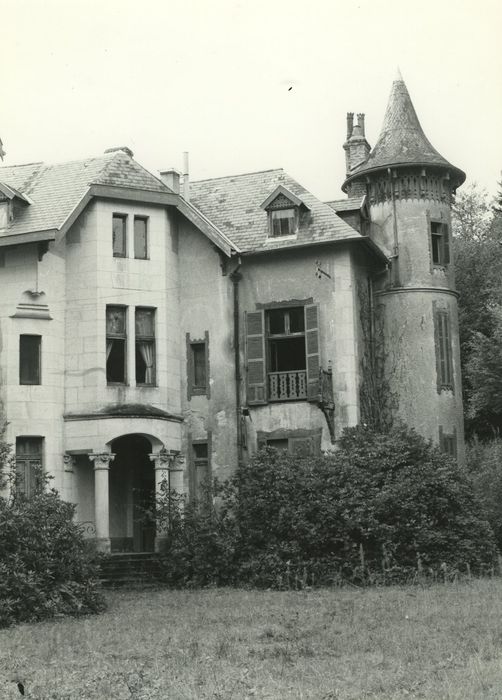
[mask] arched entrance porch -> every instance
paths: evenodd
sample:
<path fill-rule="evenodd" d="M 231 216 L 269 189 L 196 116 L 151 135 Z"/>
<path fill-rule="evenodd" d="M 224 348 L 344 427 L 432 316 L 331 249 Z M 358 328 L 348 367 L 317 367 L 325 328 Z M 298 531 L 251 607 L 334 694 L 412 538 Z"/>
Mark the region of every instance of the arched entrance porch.
<path fill-rule="evenodd" d="M 111 441 L 111 451 L 115 456 L 109 467 L 109 513 L 110 543 L 112 552 L 141 552 L 154 551 L 156 530 L 153 509 L 155 501 L 155 468 L 150 456 L 153 450 L 152 442 L 141 434 L 128 434 Z"/>

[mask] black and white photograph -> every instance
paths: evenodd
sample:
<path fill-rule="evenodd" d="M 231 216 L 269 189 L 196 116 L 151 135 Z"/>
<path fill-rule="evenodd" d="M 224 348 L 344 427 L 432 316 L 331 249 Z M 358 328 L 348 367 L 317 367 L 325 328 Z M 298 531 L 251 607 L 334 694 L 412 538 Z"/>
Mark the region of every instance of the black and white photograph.
<path fill-rule="evenodd" d="M 184 0 L 2 0 L 0 16 L 0 700 L 455 700 L 500 700 L 502 696 L 502 7 L 497 0 L 311 0 Z"/>

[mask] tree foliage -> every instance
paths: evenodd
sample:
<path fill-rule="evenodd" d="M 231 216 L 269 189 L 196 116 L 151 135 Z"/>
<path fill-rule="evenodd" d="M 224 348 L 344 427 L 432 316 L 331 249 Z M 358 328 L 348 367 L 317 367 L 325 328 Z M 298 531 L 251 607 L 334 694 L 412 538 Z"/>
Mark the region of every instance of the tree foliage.
<path fill-rule="evenodd" d="M 12 467 L 10 448 L 1 434 L 0 439 L 0 473 L 6 493 L 0 500 L 0 628 L 18 622 L 39 620 L 59 614 L 79 615 L 100 610 L 105 606 L 97 584 L 97 568 L 95 559 L 86 546 L 80 529 L 73 521 L 74 505 L 61 500 L 57 491 L 49 488 L 47 476 L 40 470 L 35 481 L 37 486 L 33 495 L 28 498 L 24 496 Z"/>
<path fill-rule="evenodd" d="M 453 208 L 454 253 L 456 286 L 459 293 L 459 320 L 460 342 L 467 434 L 489 435 L 502 426 L 502 412 L 483 401 L 481 397 L 489 398 L 490 389 L 482 384 L 490 375 L 482 370 L 482 362 L 488 351 L 488 346 L 500 342 L 500 336 L 497 332 L 498 318 L 496 309 L 502 304 L 502 216 L 491 207 L 487 193 L 473 185 L 457 195 Z M 491 351 L 496 355 L 498 351 L 494 346 Z"/>

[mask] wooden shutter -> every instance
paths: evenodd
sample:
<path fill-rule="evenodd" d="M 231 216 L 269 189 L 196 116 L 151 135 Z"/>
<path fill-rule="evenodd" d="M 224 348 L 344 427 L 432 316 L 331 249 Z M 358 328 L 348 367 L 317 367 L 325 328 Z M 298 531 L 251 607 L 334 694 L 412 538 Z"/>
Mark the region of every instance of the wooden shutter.
<path fill-rule="evenodd" d="M 450 257 L 449 234 L 449 228 L 447 224 L 442 224 L 442 230 L 443 252 L 443 264 L 446 265 L 450 264 Z"/>
<path fill-rule="evenodd" d="M 260 311 L 246 313 L 246 340 L 247 362 L 247 401 L 249 405 L 256 405 L 267 403 L 266 386 L 265 345 L 265 332 L 264 313 L 261 309 Z"/>
<path fill-rule="evenodd" d="M 309 401 L 315 402 L 320 401 L 320 368 L 319 345 L 319 308 L 317 304 L 313 304 L 304 306 L 305 320 L 306 363 L 307 373 L 307 397 Z"/>

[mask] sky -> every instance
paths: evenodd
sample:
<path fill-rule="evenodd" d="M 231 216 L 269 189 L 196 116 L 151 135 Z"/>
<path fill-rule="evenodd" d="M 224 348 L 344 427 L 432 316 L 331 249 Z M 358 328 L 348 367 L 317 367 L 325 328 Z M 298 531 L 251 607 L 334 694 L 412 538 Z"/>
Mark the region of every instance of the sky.
<path fill-rule="evenodd" d="M 282 167 L 322 200 L 340 198 L 345 171 L 344 150 L 347 111 L 366 113 L 366 134 L 371 146 L 377 141 L 393 79 L 399 66 L 426 135 L 440 153 L 494 195 L 502 170 L 502 52 L 500 48 L 501 0 L 257 0 L 7 0 L 2 0 L 0 18 L 0 135 L 6 155 L 3 165 L 40 161 L 55 162 L 99 155 L 107 148 L 128 145 L 139 162 L 153 172 L 172 167 L 182 169 L 184 150 L 190 153 L 190 176 L 193 180 Z"/>

